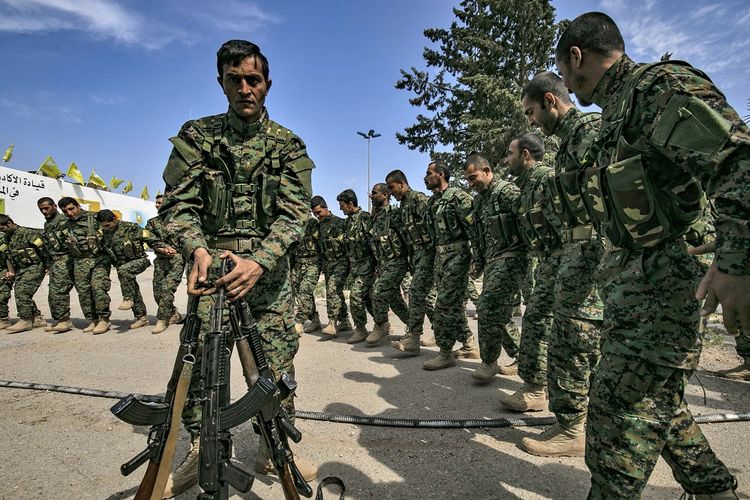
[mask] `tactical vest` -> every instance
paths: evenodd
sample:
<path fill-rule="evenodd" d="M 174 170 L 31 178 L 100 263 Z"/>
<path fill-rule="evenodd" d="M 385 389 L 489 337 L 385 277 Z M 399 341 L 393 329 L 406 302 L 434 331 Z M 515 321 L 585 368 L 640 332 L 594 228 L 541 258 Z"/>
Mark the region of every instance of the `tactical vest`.
<path fill-rule="evenodd" d="M 554 249 L 560 245 L 560 237 L 556 230 L 549 222 L 545 216 L 541 204 L 543 200 L 536 199 L 536 189 L 533 189 L 530 207 L 526 207 L 526 211 L 517 213 L 518 218 L 520 233 L 524 242 L 532 251 L 539 252 Z M 545 178 L 539 180 L 532 178 L 527 181 L 533 183 L 542 182 L 543 189 L 547 189 L 547 182 L 552 175 L 545 175 Z"/>
<path fill-rule="evenodd" d="M 348 256 L 355 260 L 360 260 L 372 256 L 370 245 L 370 240 L 368 230 L 365 226 L 361 213 L 356 220 L 352 217 L 348 224 L 344 239 Z"/>
<path fill-rule="evenodd" d="M 0 249 L 5 253 L 9 253 L 14 265 L 19 269 L 42 263 L 42 258 L 40 252 L 41 248 L 43 245 L 43 240 L 37 237 L 31 244 L 24 245 L 23 247 L 15 247 L 12 236 L 11 235 L 7 250 Z"/>
<path fill-rule="evenodd" d="M 318 244 L 319 243 L 322 253 L 330 259 L 335 259 L 341 257 L 346 250 L 343 240 L 343 235 L 328 233 L 324 233 L 321 228 Z M 326 224 L 330 224 L 333 222 L 329 222 Z"/>
<path fill-rule="evenodd" d="M 57 255 L 67 253 L 68 246 L 67 243 L 67 220 L 64 219 L 62 223 L 57 223 L 49 224 L 44 230 L 42 236 L 45 246 L 50 254 Z"/>
<path fill-rule="evenodd" d="M 629 78 L 622 92 L 623 98 L 597 141 L 600 149 L 600 163 L 585 170 L 583 178 L 584 203 L 599 232 L 605 235 L 615 246 L 641 248 L 654 246 L 683 236 L 700 220 L 707 202 L 701 183 L 692 175 L 660 155 L 649 150 L 649 146 L 641 137 L 633 144 L 629 144 L 623 134 L 632 117 L 636 94 L 649 90 L 655 79 L 641 79 L 648 70 L 663 64 L 675 64 L 686 67 L 689 71 L 710 82 L 706 75 L 682 61 L 665 61 L 639 67 Z M 670 144 L 689 144 L 692 150 L 710 155 L 719 151 L 729 138 L 731 124 L 698 98 L 673 96 L 657 120 L 651 139 L 654 144 L 661 147 Z M 601 157 L 608 151 L 616 152 L 611 159 Z"/>
<path fill-rule="evenodd" d="M 74 231 L 69 225 L 67 235 L 67 244 L 69 252 L 75 257 L 82 257 L 96 254 L 100 251 L 100 247 L 98 239 L 97 227 L 94 212 L 87 212 L 85 220 L 79 220 L 72 223 L 79 227 L 85 224 L 86 228 L 86 232 L 80 231 Z"/>
<path fill-rule="evenodd" d="M 125 239 L 117 245 L 109 245 L 106 247 L 110 250 L 110 254 L 115 262 L 119 264 L 146 257 L 145 250 L 141 241 L 137 240 Z"/>
<path fill-rule="evenodd" d="M 373 223 L 373 232 L 372 245 L 373 253 L 377 256 L 378 260 L 390 260 L 406 256 L 406 251 L 402 241 L 395 229 L 391 228 L 391 224 L 393 213 L 393 208 L 389 206 L 380 217 L 385 218 L 385 224 L 380 232 L 375 232 L 376 229 L 381 229 L 381 225 Z"/>
<path fill-rule="evenodd" d="M 480 241 L 485 241 L 486 248 L 490 248 L 497 249 L 498 254 L 522 243 L 521 235 L 518 226 L 518 219 L 514 214 L 501 211 L 501 204 L 498 196 L 492 196 L 487 201 L 490 207 L 489 211 L 483 210 L 485 220 L 484 224 L 480 224 Z"/>
<path fill-rule="evenodd" d="M 452 240 L 467 240 L 468 236 L 466 235 L 459 215 L 456 209 L 456 204 L 452 202 L 454 195 L 451 195 L 451 197 L 446 199 L 441 198 L 440 200 L 436 201 L 434 206 L 433 223 L 434 229 L 439 232 L 448 236 Z"/>
<path fill-rule="evenodd" d="M 415 249 L 419 249 L 432 244 L 432 237 L 430 233 L 430 227 L 429 212 L 420 214 L 416 212 L 418 206 L 416 203 L 405 206 L 402 205 L 401 210 L 403 226 L 402 236 L 408 246 Z"/>
<path fill-rule="evenodd" d="M 316 257 L 318 252 L 317 246 L 317 242 L 319 238 L 319 227 L 317 223 L 308 223 L 313 229 L 307 229 L 300 240 L 297 251 L 297 255 L 301 257 Z"/>

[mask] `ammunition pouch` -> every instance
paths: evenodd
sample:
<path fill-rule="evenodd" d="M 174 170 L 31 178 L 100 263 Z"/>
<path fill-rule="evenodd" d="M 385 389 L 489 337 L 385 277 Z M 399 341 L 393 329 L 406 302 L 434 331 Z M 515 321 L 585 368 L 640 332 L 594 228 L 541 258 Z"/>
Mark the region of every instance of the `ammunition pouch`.
<path fill-rule="evenodd" d="M 30 247 L 18 249 L 12 251 L 12 259 L 14 263 L 17 267 L 26 267 L 37 264 L 43 262 L 36 248 Z"/>
<path fill-rule="evenodd" d="M 488 217 L 487 224 L 487 234 L 484 236 L 492 240 L 487 246 L 499 249 L 501 251 L 516 245 L 522 241 L 515 215 L 508 213 L 500 213 Z"/>
<path fill-rule="evenodd" d="M 337 238 L 325 238 L 318 241 L 325 255 L 328 256 L 339 254 L 345 251 L 344 245 L 342 241 Z"/>
<path fill-rule="evenodd" d="M 65 253 L 67 250 L 67 244 L 63 233 L 57 230 L 51 230 L 43 234 L 44 240 L 50 252 L 55 253 Z"/>
<path fill-rule="evenodd" d="M 440 232 L 448 234 L 452 238 L 461 238 L 465 236 L 462 226 L 458 216 L 455 212 L 451 205 L 441 205 L 437 210 L 435 216 L 435 222 Z"/>
<path fill-rule="evenodd" d="M 413 248 L 421 248 L 432 243 L 432 238 L 429 230 L 429 226 L 425 221 L 417 222 L 410 217 L 404 216 L 404 223 L 403 236 L 407 244 L 408 245 Z"/>
<path fill-rule="evenodd" d="M 562 243 L 568 243 L 582 241 L 588 241 L 592 239 L 594 235 L 593 227 L 590 225 L 580 225 L 568 229 L 564 229 L 561 233 L 561 239 Z"/>
<path fill-rule="evenodd" d="M 141 258 L 145 256 L 145 252 L 142 245 L 139 241 L 133 241 L 127 240 L 123 242 L 123 250 L 122 248 L 123 255 L 126 261 L 134 260 Z"/>
<path fill-rule="evenodd" d="M 373 249 L 379 260 L 390 260 L 399 258 L 406 255 L 406 254 L 403 244 L 396 234 L 392 232 L 378 236 L 373 239 Z"/>
<path fill-rule="evenodd" d="M 203 208 L 201 211 L 201 218 L 202 226 L 207 233 L 212 234 L 216 234 L 224 225 L 228 217 L 229 205 L 227 185 L 224 173 L 217 170 L 207 169 L 203 175 L 201 186 L 201 195 L 203 202 Z"/>
<path fill-rule="evenodd" d="M 567 171 L 546 179 L 548 192 L 550 196 L 555 213 L 564 226 L 570 227 L 587 224 L 590 220 L 579 189 L 579 183 L 580 171 Z"/>

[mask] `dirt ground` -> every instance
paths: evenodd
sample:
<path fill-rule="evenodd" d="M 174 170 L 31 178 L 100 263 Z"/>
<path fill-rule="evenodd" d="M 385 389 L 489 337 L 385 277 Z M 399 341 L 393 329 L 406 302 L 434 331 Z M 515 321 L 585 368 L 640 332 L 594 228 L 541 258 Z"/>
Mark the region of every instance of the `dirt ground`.
<path fill-rule="evenodd" d="M 582 458 L 545 459 L 525 454 L 519 446 L 522 437 L 542 432 L 540 427 L 459 430 L 384 428 L 301 420 L 297 423 L 304 436 L 295 451 L 320 464 L 320 478 L 334 474 L 346 482 L 347 498 L 434 498 L 438 499 L 553 498 L 564 499 L 585 498 L 590 478 Z M 145 447 L 147 428 L 135 428 L 116 419 L 109 411 L 115 400 L 39 391 L 0 388 L 0 499 L 124 499 L 133 497 L 145 467 L 124 478 L 118 467 Z M 319 334 L 304 334 L 296 361 L 298 388 L 297 409 L 394 418 L 452 419 L 465 418 L 485 419 L 514 416 L 500 408 L 498 395 L 516 390 L 522 382 L 517 377 L 497 378 L 487 385 L 475 385 L 470 375 L 479 361 L 459 361 L 457 367 L 437 372 L 422 371 L 421 364 L 436 348 L 425 349 L 420 357 L 404 357 L 384 343 L 374 348 L 347 345 L 348 332 L 331 341 Z M 0 379 L 152 394 L 164 393 L 178 343 L 178 325 L 157 336 L 147 328 L 128 330 L 132 312 L 115 310 L 122 297 L 115 277 L 113 285 L 113 331 L 95 337 L 77 330 L 55 336 L 38 329 L 13 336 L 0 331 Z M 705 349 L 700 369 L 689 385 L 688 399 L 694 414 L 750 412 L 750 384 L 716 378 L 711 371 L 739 364 L 731 337 Z M 738 478 L 741 492 L 750 492 L 750 459 L 747 452 L 748 423 L 726 423 L 701 426 L 716 452 Z M 643 498 L 676 499 L 682 492 L 666 464 L 660 460 Z M 236 463 L 251 472 L 258 440 L 248 422 L 235 429 Z M 232 498 L 284 498 L 276 478 L 257 476 L 249 494 L 233 493 Z M 153 325 L 156 308 L 151 295 L 150 270 L 139 278 Z M 233 397 L 245 390 L 238 365 L 233 368 Z M 73 322 L 81 329 L 85 324 L 73 293 Z M 46 283 L 37 294 L 37 304 L 47 314 Z M 179 460 L 187 450 L 187 437 L 183 432 L 176 452 Z M 394 335 L 403 333 L 403 324 L 393 319 Z M 186 303 L 183 289 L 177 304 L 183 311 Z M 195 498 L 197 486 L 180 498 Z M 338 498 L 331 486 L 325 498 Z M 318 304 L 321 315 L 325 317 L 323 303 Z M 476 321 L 470 320 L 471 327 L 476 332 Z"/>

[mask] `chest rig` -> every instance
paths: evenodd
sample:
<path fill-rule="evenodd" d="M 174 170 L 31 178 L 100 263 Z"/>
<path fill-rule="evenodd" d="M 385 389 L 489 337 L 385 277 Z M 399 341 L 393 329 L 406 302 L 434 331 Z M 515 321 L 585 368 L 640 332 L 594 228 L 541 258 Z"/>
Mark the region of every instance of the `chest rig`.
<path fill-rule="evenodd" d="M 366 220 L 361 210 L 357 213 L 348 219 L 345 237 L 345 243 L 348 255 L 355 260 L 363 259 L 372 256 L 370 244 L 370 240 L 369 229 L 366 224 Z"/>
<path fill-rule="evenodd" d="M 67 237 L 67 241 L 68 251 L 75 257 L 81 257 L 93 255 L 100 252 L 98 225 L 93 212 L 87 212 L 85 216 L 74 222 L 69 222 Z"/>
<path fill-rule="evenodd" d="M 530 173 L 531 177 L 527 182 L 532 186 L 527 186 L 522 193 L 521 209 L 517 212 L 521 237 L 530 250 L 537 252 L 543 252 L 554 249 L 560 245 L 560 236 L 547 219 L 542 208 L 543 201 L 539 193 L 540 184 L 542 190 L 547 189 L 548 178 L 552 177 L 552 170 L 547 167 L 541 167 Z"/>
<path fill-rule="evenodd" d="M 522 243 L 521 235 L 519 231 L 517 217 L 507 209 L 501 198 L 506 188 L 501 186 L 495 191 L 488 193 L 489 196 L 482 200 L 481 211 L 481 223 L 477 225 L 480 233 L 480 241 L 483 245 L 483 253 L 490 251 L 494 253 L 502 253 Z"/>
<path fill-rule="evenodd" d="M 379 260 L 389 260 L 407 256 L 404 245 L 395 227 L 392 227 L 393 219 L 395 214 L 393 207 L 389 205 L 381 210 L 381 213 L 373 218 L 372 237 L 372 250 Z"/>
<path fill-rule="evenodd" d="M 401 212 L 403 227 L 402 235 L 407 245 L 414 249 L 419 249 L 431 245 L 432 239 L 430 232 L 429 210 L 419 213 L 419 204 L 415 193 L 413 193 L 411 203 L 401 203 Z"/>

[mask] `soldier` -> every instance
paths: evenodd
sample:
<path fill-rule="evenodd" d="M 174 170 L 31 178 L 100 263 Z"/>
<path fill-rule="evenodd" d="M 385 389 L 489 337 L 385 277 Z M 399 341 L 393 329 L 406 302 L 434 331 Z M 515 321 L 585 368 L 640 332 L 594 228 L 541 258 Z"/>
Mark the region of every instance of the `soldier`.
<path fill-rule="evenodd" d="M 582 456 L 585 448 L 585 423 L 588 404 L 589 381 L 599 358 L 599 343 L 603 305 L 599 299 L 594 280 L 595 271 L 601 258 L 603 249 L 601 240 L 593 230 L 579 193 L 577 181 L 599 129 L 600 115 L 596 113 L 583 114 L 574 106 L 560 77 L 550 72 L 542 72 L 525 86 L 522 93 L 522 107 L 529 123 L 540 127 L 543 134 L 559 136 L 560 146 L 555 158 L 555 176 L 548 178 L 548 192 L 562 228 L 562 254 L 554 285 L 555 304 L 554 315 L 548 350 L 548 387 L 550 411 L 555 413 L 557 422 L 536 438 L 528 437 L 522 439 L 522 446 L 531 453 L 544 456 Z"/>
<path fill-rule="evenodd" d="M 295 332 L 299 335 L 320 330 L 321 326 L 315 302 L 315 289 L 318 283 L 321 271 L 319 255 L 320 251 L 318 242 L 319 236 L 319 221 L 314 217 L 308 217 L 302 238 L 295 249 L 292 274 L 292 289 L 294 293 L 296 306 Z M 307 325 L 303 325 L 306 321 L 310 321 Z"/>
<path fill-rule="evenodd" d="M 409 318 L 408 307 L 401 294 L 400 286 L 408 267 L 407 252 L 401 233 L 402 229 L 399 210 L 390 205 L 391 194 L 385 183 L 378 183 L 373 186 L 370 195 L 373 208 L 371 235 L 373 250 L 377 258 L 376 276 L 372 292 L 373 316 L 375 324 L 373 330 L 366 339 L 368 345 L 373 346 L 390 333 L 390 324 L 388 318 L 388 312 L 390 308 L 404 324 L 408 326 Z"/>
<path fill-rule="evenodd" d="M 734 368 L 724 370 L 720 370 L 716 372 L 718 376 L 732 380 L 739 380 L 750 381 L 750 337 L 743 334 L 735 338 L 737 355 L 741 357 L 743 361 L 742 364 Z"/>
<path fill-rule="evenodd" d="M 392 347 L 411 354 L 419 354 L 421 337 L 423 333 L 425 314 L 434 326 L 434 300 L 429 300 L 434 281 L 433 272 L 435 251 L 429 227 L 430 223 L 429 217 L 428 198 L 425 194 L 411 189 L 404 173 L 400 170 L 393 170 L 386 177 L 387 186 L 400 205 L 402 233 L 407 249 L 411 271 L 411 280 L 408 290 L 408 306 L 409 316 L 406 336 L 400 340 L 391 342 Z"/>
<path fill-rule="evenodd" d="M 0 234 L 0 268 L 2 275 L 0 278 L 0 331 L 11 326 L 9 315 L 9 309 L 8 305 L 12 296 L 13 280 L 15 277 L 15 270 L 11 261 L 7 253 L 7 238 L 5 233 Z"/>
<path fill-rule="evenodd" d="M 349 262 L 343 240 L 346 229 L 346 221 L 331 213 L 328 209 L 327 204 L 321 196 L 314 196 L 311 201 L 313 215 L 319 220 L 320 235 L 319 244 L 321 251 L 321 267 L 324 274 L 326 289 L 326 304 L 328 316 L 328 323 L 321 333 L 336 336 L 338 332 L 351 330 L 351 325 L 348 318 L 348 311 L 343 292 L 345 284 L 349 271 Z"/>
<path fill-rule="evenodd" d="M 46 272 L 42 251 L 44 245 L 40 230 L 19 226 L 8 215 L 0 214 L 0 232 L 6 233 L 7 247 L 1 250 L 11 259 L 15 273 L 13 277 L 10 272 L 5 274 L 7 279 L 15 278 L 14 289 L 19 321 L 6 329 L 7 333 L 17 333 L 27 331 L 42 325 L 35 321 L 35 315 L 38 310 L 33 300 L 33 296 L 41 284 Z"/>
<path fill-rule="evenodd" d="M 515 176 L 514 183 L 520 188 L 520 196 L 512 208 L 518 218 L 521 236 L 529 251 L 537 255 L 538 261 L 534 274 L 534 286 L 529 297 L 524 297 L 526 307 L 522 320 L 522 331 L 518 361 L 518 373 L 524 384 L 519 390 L 510 395 L 500 396 L 501 404 L 514 411 L 543 411 L 546 402 L 547 354 L 549 334 L 553 316 L 555 278 L 560 260 L 561 250 L 559 222 L 546 199 L 546 179 L 553 174 L 552 169 L 540 163 L 544 156 L 544 144 L 541 137 L 533 133 L 525 133 L 516 137 L 510 144 L 506 161 L 511 175 Z"/>
<path fill-rule="evenodd" d="M 71 330 L 73 326 L 70 320 L 70 293 L 74 286 L 73 267 L 73 259 L 68 250 L 66 242 L 67 226 L 67 218 L 59 210 L 53 199 L 48 197 L 38 199 L 37 206 L 45 218 L 43 235 L 44 245 L 44 254 L 49 275 L 48 300 L 53 321 L 51 325 L 45 327 L 45 331 L 56 333 L 61 333 Z"/>
<path fill-rule="evenodd" d="M 435 193 L 430 200 L 430 211 L 431 229 L 436 252 L 435 263 L 435 285 L 437 292 L 434 329 L 436 342 L 440 349 L 438 356 L 425 362 L 422 367 L 426 370 L 437 370 L 455 366 L 455 357 L 462 357 L 472 359 L 478 358 L 479 354 L 468 326 L 465 310 L 465 304 L 471 255 L 469 245 L 472 229 L 467 218 L 471 210 L 472 200 L 470 195 L 458 188 L 449 186 L 450 170 L 447 164 L 440 159 L 429 163 L 424 180 L 426 187 Z M 457 341 L 464 344 L 455 355 L 452 349 Z"/>
<path fill-rule="evenodd" d="M 283 372 L 294 374 L 293 358 L 299 347 L 299 337 L 293 330 L 294 307 L 289 278 L 289 250 L 302 234 L 310 204 L 312 163 L 301 138 L 270 119 L 264 104 L 271 85 L 268 61 L 257 45 L 243 40 L 232 40 L 223 44 L 217 54 L 218 81 L 230 106 L 226 113 L 188 121 L 171 141 L 174 146 L 163 175 L 169 192 L 159 212 L 164 213 L 167 236 L 175 242 L 185 258 L 194 262 L 188 277 L 188 293 L 200 297 L 201 340 L 209 327 L 208 317 L 215 298 L 215 289 L 206 290 L 199 286 L 210 279 L 226 289 L 229 300 L 246 300 L 255 319 L 269 365 L 278 380 Z M 165 495 L 169 497 L 180 493 L 197 482 L 200 444 L 200 366 L 194 366 L 189 399 L 182 419 L 192 438 L 191 452 L 170 477 Z M 255 472 L 268 475 L 272 468 L 267 451 L 261 446 L 256 457 Z M 305 479 L 312 480 L 318 475 L 315 467 L 297 457 L 296 462 Z M 234 265 L 233 270 L 220 279 L 217 275 L 221 259 L 230 259 Z M 289 397 L 281 403 L 294 415 L 293 399 Z"/>
<path fill-rule="evenodd" d="M 163 215 L 158 215 L 147 221 L 145 228 L 150 235 L 146 243 L 155 251 L 154 267 L 152 283 L 154 297 L 158 307 L 156 324 L 152 330 L 151 334 L 160 334 L 171 324 L 177 324 L 183 319 L 174 306 L 174 296 L 183 276 L 185 265 L 184 259 L 174 246 L 167 241 L 163 222 Z M 158 211 L 163 201 L 163 195 L 158 195 L 155 200 L 155 205 Z"/>
<path fill-rule="evenodd" d="M 495 176 L 488 160 L 479 154 L 473 154 L 467 159 L 464 174 L 470 188 L 478 193 L 473 202 L 471 221 L 474 226 L 473 259 L 471 270 L 473 275 L 483 274 L 482 292 L 477 301 L 479 347 L 482 363 L 471 376 L 480 381 L 488 381 L 499 372 L 509 376 L 517 372 L 515 365 L 500 367 L 497 362 L 503 348 L 513 360 L 519 352 L 520 333 L 512 319 L 513 308 L 519 303 L 518 290 L 528 267 L 527 250 L 518 231 L 517 220 L 512 210 L 520 197 L 520 190 L 513 184 Z"/>
<path fill-rule="evenodd" d="M 586 439 L 586 462 L 593 476 L 589 498 L 639 497 L 660 455 L 664 457 L 689 498 L 736 498 L 736 479 L 715 455 L 688 408 L 685 396 L 686 383 L 697 366 L 702 346 L 698 314 L 709 315 L 721 302 L 727 332 L 750 334 L 750 199 L 750 129 L 727 103 L 723 94 L 704 73 L 679 60 L 637 65 L 625 53 L 624 42 L 616 24 L 608 15 L 592 11 L 573 20 L 560 38 L 554 56 L 565 86 L 574 92 L 581 105 L 595 103 L 602 108 L 602 123 L 589 166 L 578 180 L 585 207 L 597 231 L 605 237 L 607 249 L 601 265 L 603 297 L 605 302 L 601 358 L 591 386 Z M 707 247 L 688 253 L 684 235 L 702 218 L 706 191 L 713 199 L 717 210 L 715 260 L 700 284 L 700 267 L 693 253 L 715 249 Z M 707 298 L 702 310 L 699 300 Z"/>
<path fill-rule="evenodd" d="M 102 246 L 109 255 L 116 269 L 121 286 L 123 297 L 127 297 L 130 301 L 135 320 L 129 325 L 129 329 L 136 329 L 148 325 L 147 313 L 145 304 L 137 282 L 137 276 L 142 273 L 150 266 L 150 262 L 146 256 L 144 245 L 145 241 L 152 239 L 150 233 L 134 223 L 118 220 L 114 213 L 108 209 L 103 209 L 96 214 L 96 218 L 103 230 Z"/>
<path fill-rule="evenodd" d="M 352 344 L 364 341 L 369 336 L 366 329 L 367 311 L 374 317 L 371 294 L 375 272 L 375 258 L 372 252 L 370 237 L 372 218 L 371 214 L 359 208 L 357 197 L 353 190 L 348 189 L 340 193 L 336 198 L 342 211 L 347 217 L 347 221 L 344 241 L 349 261 L 350 274 L 352 279 L 349 298 L 351 314 L 355 328 L 352 335 L 347 343 Z"/>

